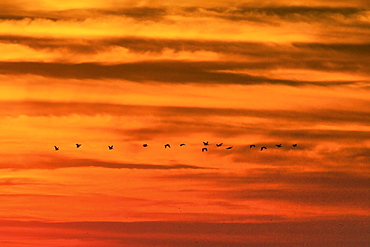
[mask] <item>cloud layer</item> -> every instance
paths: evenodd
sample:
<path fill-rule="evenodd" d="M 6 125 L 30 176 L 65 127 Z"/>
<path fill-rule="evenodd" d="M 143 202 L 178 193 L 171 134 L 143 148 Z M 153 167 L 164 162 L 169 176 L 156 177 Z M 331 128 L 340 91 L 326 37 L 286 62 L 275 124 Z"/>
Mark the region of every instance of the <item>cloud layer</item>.
<path fill-rule="evenodd" d="M 150 245 L 189 246 L 195 245 L 208 246 L 222 245 L 243 246 L 363 246 L 368 242 L 369 189 L 370 132 L 369 69 L 370 60 L 369 5 L 368 1 L 312 1 L 303 3 L 260 1 L 150 1 L 65 1 L 57 3 L 44 0 L 28 1 L 1 1 L 0 8 L 0 158 L 0 195 L 2 202 L 0 221 L 1 244 L 7 246 L 146 246 Z"/>

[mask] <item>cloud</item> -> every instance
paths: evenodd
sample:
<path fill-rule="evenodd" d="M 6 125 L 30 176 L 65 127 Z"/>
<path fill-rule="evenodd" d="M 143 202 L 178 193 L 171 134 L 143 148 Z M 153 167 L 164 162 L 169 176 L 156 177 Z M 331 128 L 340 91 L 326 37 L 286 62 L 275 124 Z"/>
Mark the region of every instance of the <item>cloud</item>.
<path fill-rule="evenodd" d="M 26 50 L 29 54 L 14 55 L 16 50 L 12 54 L 12 61 L 18 61 L 22 63 L 1 63 L 2 73 L 8 74 L 27 73 L 39 74 L 43 76 L 66 78 L 67 74 L 63 76 L 56 72 L 66 70 L 70 74 L 69 78 L 111 78 L 131 80 L 140 82 L 151 81 L 182 83 L 208 83 L 249 85 L 254 84 L 278 84 L 298 86 L 305 85 L 319 85 L 323 86 L 355 84 L 361 82 L 367 82 L 369 73 L 367 69 L 370 43 L 343 43 L 295 42 L 281 44 L 261 41 L 257 42 L 200 40 L 190 39 L 173 39 L 137 37 L 86 39 L 37 38 L 28 36 L 12 36 L 2 35 L 0 39 L 4 45 L 4 52 L 9 51 L 11 44 L 16 45 L 26 46 L 31 50 Z M 306 76 L 290 75 L 283 77 L 283 70 L 289 70 L 298 72 L 307 70 Z M 328 79 L 322 78 L 322 72 L 333 74 Z M 39 67 L 51 71 L 48 73 L 34 69 Z M 51 63 L 32 63 L 40 61 L 40 57 Z M 17 71 L 12 66 L 25 68 Z M 67 58 L 66 53 L 72 55 Z M 89 69 L 95 71 L 89 73 Z M 39 55 L 35 56 L 36 51 Z"/>
<path fill-rule="evenodd" d="M 234 8 L 220 7 L 207 8 L 195 7 L 189 7 L 182 9 L 185 16 L 187 13 L 199 16 L 205 16 L 230 20 L 233 21 L 246 21 L 266 24 L 271 25 L 280 26 L 281 21 L 297 23 L 295 22 L 316 23 L 331 23 L 331 25 L 339 25 L 341 22 L 340 16 L 344 19 L 361 22 L 361 18 L 358 17 L 362 15 L 366 16 L 366 8 L 346 7 L 337 7 L 315 6 L 303 5 L 289 6 L 283 5 L 250 7 L 242 5 Z"/>
<path fill-rule="evenodd" d="M 351 133 L 360 137 L 368 138 L 366 131 L 356 130 L 351 131 L 347 130 L 313 129 L 306 128 L 314 125 L 345 124 L 354 124 L 366 126 L 370 119 L 368 112 L 365 110 L 345 110 L 327 109 L 323 108 L 319 109 L 291 110 L 272 110 L 247 108 L 243 109 L 229 108 L 205 107 L 168 106 L 136 105 L 105 103 L 73 102 L 59 102 L 29 100 L 25 101 L 0 101 L 0 105 L 3 110 L 0 110 L 0 116 L 11 116 L 16 117 L 21 115 L 34 116 L 68 116 L 76 114 L 83 116 L 105 115 L 118 116 L 139 116 L 143 114 L 151 114 L 167 120 L 163 124 L 168 125 L 165 129 L 171 125 L 186 124 L 198 125 L 193 121 L 188 121 L 188 118 L 198 117 L 199 126 L 212 124 L 207 119 L 211 117 L 249 117 L 256 120 L 258 119 L 258 123 L 244 124 L 238 127 L 248 127 L 258 130 L 261 124 L 274 129 L 266 131 L 272 136 L 279 138 L 284 136 L 301 139 L 310 136 L 314 139 L 344 137 Z M 289 130 L 281 129 L 275 130 L 272 123 L 261 123 L 263 119 L 270 121 L 279 121 L 280 124 L 289 124 L 290 126 L 302 128 L 302 130 L 298 129 Z M 224 123 L 221 127 L 216 122 L 213 127 L 220 127 L 225 129 L 234 126 Z M 161 130 L 154 127 L 147 127 L 148 132 Z M 358 105 L 366 105 L 368 102 L 359 100 Z M 144 131 L 144 129 L 137 129 L 137 131 Z"/>
<path fill-rule="evenodd" d="M 0 186 L 8 186 L 25 185 L 36 185 L 45 184 L 40 181 L 40 180 L 29 178 L 14 177 L 11 177 L 7 178 L 1 178 L 0 181 Z"/>
<path fill-rule="evenodd" d="M 157 21 L 161 21 L 161 19 L 167 15 L 167 8 L 143 7 L 104 9 L 92 8 L 72 9 L 55 11 L 39 10 L 25 10 L 14 5 L 12 11 L 8 10 L 0 11 L 0 17 L 3 21 L 12 20 L 20 21 L 25 19 L 31 21 L 38 19 L 50 20 L 55 22 L 62 21 L 67 21 L 82 22 L 90 18 L 105 18 L 111 16 L 111 15 L 116 16 L 127 17 L 132 18 L 138 21 L 144 21 L 148 20 Z M 16 8 L 19 11 L 15 11 Z"/>
<path fill-rule="evenodd" d="M 65 158 L 51 157 L 51 156 L 46 158 L 35 158 L 36 160 L 32 163 L 30 158 L 27 168 L 22 164 L 16 165 L 18 164 L 12 164 L 4 163 L 0 164 L 0 168 L 5 169 L 9 168 L 20 169 L 57 169 L 62 168 L 85 167 L 99 167 L 115 169 L 134 169 L 157 170 L 161 170 L 184 169 L 209 169 L 204 167 L 192 165 L 180 164 L 165 165 L 151 164 L 139 164 L 131 163 L 103 161 L 99 160 L 91 159 Z"/>
<path fill-rule="evenodd" d="M 143 21 L 144 20 L 148 20 L 159 21 L 163 18 L 168 14 L 167 8 L 151 7 L 135 7 L 133 8 L 109 9 L 103 10 L 100 13 L 102 14 L 117 15 L 121 16 L 122 15 L 136 19 Z"/>
<path fill-rule="evenodd" d="M 123 47 L 135 53 L 151 52 L 157 55 L 165 49 L 170 49 L 176 52 L 185 51 L 195 52 L 196 51 L 208 51 L 226 54 L 227 55 L 238 55 L 238 59 L 242 56 L 260 58 L 257 60 L 270 59 L 294 59 L 294 56 L 306 55 L 305 60 L 309 59 L 318 58 L 331 58 L 335 57 L 344 59 L 343 55 L 347 54 L 347 59 L 354 60 L 352 56 L 355 55 L 365 59 L 369 53 L 370 43 L 341 43 L 300 42 L 292 41 L 292 43 L 284 44 L 260 41 L 261 42 L 231 41 L 186 39 L 178 38 L 174 39 L 166 38 L 134 37 L 105 38 L 95 39 L 91 38 L 79 39 L 37 37 L 17 35 L 1 35 L 0 39 L 3 43 L 22 44 L 37 49 L 57 49 L 66 48 L 75 53 L 94 53 L 106 50 L 116 46 Z"/>
<path fill-rule="evenodd" d="M 246 189 L 227 191 L 220 191 L 221 197 L 228 197 L 237 200 L 255 200 L 278 201 L 288 201 L 296 204 L 324 206 L 344 207 L 342 206 L 350 207 L 354 207 L 365 210 L 370 206 L 370 200 L 363 197 L 367 190 L 347 190 L 349 189 L 336 190 L 321 188 L 316 190 L 310 189 L 299 188 L 297 189 L 264 189 L 258 190 L 250 189 Z M 213 195 L 218 194 L 215 191 Z"/>
<path fill-rule="evenodd" d="M 166 180 L 179 179 L 187 181 L 207 183 L 211 189 L 199 189 L 199 191 L 209 199 L 213 199 L 217 198 L 238 203 L 258 200 L 267 201 L 271 204 L 280 203 L 292 203 L 307 206 L 319 206 L 332 208 L 343 207 L 353 207 L 362 210 L 366 210 L 370 204 L 370 200 L 363 196 L 367 190 L 367 182 L 369 177 L 365 174 L 348 171 L 327 171 L 321 167 L 322 171 L 300 171 L 295 168 L 286 168 L 280 166 L 266 169 L 258 168 L 246 168 L 243 173 L 219 173 L 211 172 L 207 173 L 203 172 L 195 174 L 182 174 L 162 176 L 157 178 Z M 289 162 L 290 158 L 286 157 L 285 162 Z M 315 167 L 311 166 L 311 168 L 320 169 L 320 167 Z"/>
<path fill-rule="evenodd" d="M 96 4 L 81 4 L 69 9 L 61 8 L 53 9 L 54 4 L 34 4 L 35 8 L 29 8 L 20 4 L 4 4 L 5 8 L 0 12 L 0 16 L 3 20 L 0 26 L 4 28 L 3 34 L 15 34 L 26 33 L 32 36 L 43 37 L 45 33 L 54 37 L 73 37 L 84 38 L 98 37 L 102 38 L 130 36 L 171 38 L 176 39 L 180 37 L 185 40 L 194 39 L 193 37 L 204 40 L 248 40 L 284 43 L 303 41 L 323 40 L 335 42 L 339 40 L 362 42 L 366 42 L 368 24 L 366 7 L 349 6 L 311 5 L 302 4 L 302 6 L 261 4 L 244 5 L 239 3 L 230 5 L 220 2 L 211 6 L 204 3 L 191 6 L 179 6 L 173 3 L 169 6 L 145 3 L 140 6 L 121 6 L 117 4 Z M 349 35 L 341 35 L 345 32 Z M 234 25 L 236 21 L 239 25 Z"/>
<path fill-rule="evenodd" d="M 0 186 L 3 190 L 3 216 L 24 221 L 0 221 L 0 245 L 69 246 L 189 246 L 302 246 L 365 246 L 368 242 L 368 197 L 369 124 L 370 120 L 368 97 L 370 44 L 368 38 L 368 3 L 361 0 L 343 2 L 315 0 L 299 4 L 284 0 L 277 5 L 267 1 L 172 1 L 78 1 L 68 0 L 57 2 L 37 0 L 30 4 L 23 0 L 5 1 L 0 4 L 0 92 L 4 100 L 0 101 L 2 176 Z M 162 220 L 155 222 L 103 222 L 109 220 Z M 210 141 L 209 152 L 200 152 L 203 139 Z M 76 138 L 84 144 L 78 151 L 74 145 Z M 163 149 L 163 143 L 175 143 L 172 149 Z M 106 143 L 115 143 L 115 150 L 108 151 Z M 225 143 L 221 149 L 215 146 L 216 140 Z M 47 222 L 23 220 L 41 218 Z M 61 149 L 56 152 L 52 145 L 60 145 Z M 256 144 L 257 148 L 250 150 L 248 144 Z M 269 148 L 261 152 L 258 148 L 263 145 Z M 148 148 L 142 148 L 142 143 L 149 143 Z M 282 149 L 274 146 L 282 142 Z M 91 222 L 64 222 L 86 220 Z M 180 141 L 187 144 L 179 148 Z"/>
<path fill-rule="evenodd" d="M 8 7 L 11 5 L 2 5 L 5 7 L 2 12 L 5 18 L 40 18 L 67 19 L 85 19 L 95 15 L 95 18 L 110 15 L 125 16 L 139 20 L 147 20 L 162 21 L 164 17 L 173 15 L 191 18 L 201 17 L 225 19 L 235 21 L 247 21 L 273 24 L 277 24 L 280 20 L 292 22 L 302 21 L 307 22 L 332 21 L 338 20 L 332 17 L 340 15 L 348 19 L 357 17 L 365 12 L 367 8 L 351 7 L 337 7 L 315 6 L 304 5 L 290 6 L 285 5 L 255 6 L 240 5 L 235 7 L 224 6 L 221 4 L 218 6 L 208 7 L 202 4 L 198 5 L 181 7 L 172 5 L 173 6 L 132 6 L 128 8 L 122 7 L 109 8 L 93 6 L 83 8 L 73 8 L 55 11 L 56 10 L 28 10 L 16 5 L 12 5 L 13 9 L 12 13 Z M 17 14 L 14 14 L 14 9 L 18 9 Z M 13 16 L 4 15 L 11 12 Z"/>
<path fill-rule="evenodd" d="M 45 63 L 36 63 L 18 62 L 12 63 L 0 62 L 0 72 L 3 74 L 11 74 L 15 75 L 28 74 L 32 74 L 50 77 L 65 78 L 90 79 L 119 79 L 140 82 L 153 81 L 171 83 L 206 83 L 241 84 L 246 85 L 250 84 L 267 83 L 302 85 L 302 82 L 297 82 L 286 80 L 272 80 L 267 78 L 216 72 L 211 71 L 218 68 L 221 69 L 222 64 L 206 64 L 165 61 L 160 62 L 147 62 L 131 63 L 115 65 L 103 65 L 91 63 L 77 64 Z"/>
<path fill-rule="evenodd" d="M 318 189 L 341 190 L 366 190 L 368 177 L 366 174 L 350 171 L 339 171 L 322 169 L 318 171 L 301 171 L 294 168 L 282 167 L 270 167 L 268 168 L 248 168 L 239 173 L 234 173 L 230 172 L 226 173 L 221 173 L 212 171 L 208 172 L 204 172 L 176 174 L 162 176 L 158 176 L 159 179 L 170 179 L 190 180 L 208 182 L 212 188 L 227 188 L 227 191 L 245 187 L 253 189 L 252 185 L 258 187 L 258 184 L 268 187 L 270 186 L 279 185 L 281 189 L 290 188 L 303 188 L 307 189 L 312 188 L 312 190 L 317 192 Z"/>
<path fill-rule="evenodd" d="M 48 77 L 71 79 L 71 78 L 80 79 L 115 79 L 126 80 L 143 83 L 148 82 L 177 83 L 192 83 L 209 85 L 214 84 L 237 85 L 252 85 L 271 84 L 295 86 L 312 85 L 326 86 L 349 85 L 358 81 L 308 81 L 270 78 L 263 76 L 253 76 L 245 73 L 241 74 L 236 73 L 222 72 L 222 70 L 247 68 L 249 64 L 235 63 L 209 62 L 191 62 L 169 61 L 159 61 L 157 62 L 144 62 L 130 63 L 111 65 L 105 65 L 93 63 L 72 64 L 56 63 L 20 62 L 0 62 L 0 73 L 7 75 L 19 75 L 30 74 Z M 333 70 L 347 69 L 343 67 L 338 67 Z"/>
<path fill-rule="evenodd" d="M 259 160 L 253 159 L 256 163 L 283 162 L 284 157 L 270 152 L 270 147 L 275 149 L 275 144 L 283 142 L 283 151 L 294 151 L 304 156 L 308 155 L 305 160 L 299 161 L 298 157 L 290 157 L 297 162 L 313 162 L 310 152 L 318 154 L 316 148 L 327 148 L 332 153 L 329 143 L 333 142 L 335 147 L 339 146 L 343 148 L 351 146 L 352 150 L 348 150 L 342 155 L 349 154 L 347 161 L 352 157 L 349 153 L 366 153 L 366 141 L 370 138 L 367 126 L 369 120 L 367 111 L 321 109 L 289 110 L 245 109 L 206 107 L 136 105 L 105 103 L 69 102 L 35 101 L 29 100 L 27 101 L 0 101 L 0 116 L 9 118 L 3 123 L 14 127 L 8 128 L 11 132 L 16 131 L 22 139 L 22 133 L 27 134 L 31 127 L 36 131 L 40 126 L 44 126 L 42 138 L 49 138 L 56 130 L 61 134 L 65 130 L 70 130 L 66 136 L 62 134 L 53 141 L 70 138 L 74 139 L 83 132 L 96 138 L 101 139 L 97 133 L 104 133 L 106 139 L 110 139 L 114 136 L 121 138 L 120 143 L 124 140 L 130 142 L 160 140 L 173 140 L 179 133 L 183 133 L 182 141 L 194 142 L 192 135 L 204 135 L 211 140 L 227 143 L 236 147 L 229 154 L 237 155 L 235 161 L 242 162 L 247 161 L 244 155 L 245 150 L 249 150 L 249 144 L 268 147 L 268 157 L 261 156 Z M 298 148 L 291 148 L 292 143 L 299 143 Z M 9 133 L 8 138 L 13 138 L 17 135 Z M 225 152 L 212 152 L 219 155 L 225 155 Z M 273 155 L 275 157 L 274 161 L 269 161 Z"/>
<path fill-rule="evenodd" d="M 345 141 L 353 140 L 352 142 L 356 140 L 359 144 L 369 138 L 370 133 L 366 130 L 362 131 L 363 130 L 348 130 L 318 129 L 292 129 L 290 130 L 273 130 L 268 132 L 268 135 L 278 139 L 278 138 L 283 139 L 307 140 L 311 140 L 317 143 L 319 140 L 336 141 L 347 142 Z"/>
<path fill-rule="evenodd" d="M 255 143 L 257 147 L 251 149 L 247 146 L 239 145 L 234 148 L 232 152 L 226 152 L 223 150 L 214 151 L 216 155 L 221 156 L 229 155 L 234 162 L 249 165 L 259 165 L 280 168 L 297 168 L 298 166 L 307 167 L 320 170 L 333 169 L 339 172 L 343 171 L 347 172 L 351 169 L 355 171 L 366 169 L 366 165 L 370 156 L 370 149 L 365 145 L 367 138 L 357 140 L 357 136 L 350 137 L 346 137 L 346 141 L 352 142 L 357 141 L 358 145 L 346 146 L 341 146 L 337 137 L 335 145 L 333 140 L 322 138 L 318 139 L 321 141 L 315 141 L 314 137 L 298 141 L 298 148 L 293 148 L 291 145 L 295 139 L 289 139 L 290 143 L 286 141 L 277 141 L 274 143 L 265 142 Z M 267 150 L 261 152 L 258 148 L 262 146 L 267 146 Z M 278 148 L 274 146 L 278 143 L 282 143 L 284 147 Z M 338 139 L 343 141 L 345 139 Z"/>
<path fill-rule="evenodd" d="M 30 222 L 12 221 L 0 221 L 6 241 L 13 243 L 15 238 L 17 242 L 31 238 L 37 240 L 34 244 L 48 243 L 56 247 L 58 243 L 67 243 L 71 246 L 68 240 L 78 240 L 78 246 L 100 246 L 105 243 L 115 247 L 124 244 L 146 246 L 158 245 L 187 246 L 193 245 L 212 246 L 219 244 L 226 246 L 271 246 L 282 245 L 290 247 L 299 245 L 303 243 L 310 245 L 334 246 L 338 245 L 345 246 L 363 246 L 367 244 L 366 218 L 346 218 L 315 220 L 303 222 L 297 222 L 289 221 L 285 222 L 253 223 L 215 223 L 177 222 L 135 222 L 131 223 L 123 222 L 62 222 L 58 223 L 37 221 Z M 286 239 L 294 237 L 292 242 Z M 23 231 L 29 228 L 33 231 Z"/>

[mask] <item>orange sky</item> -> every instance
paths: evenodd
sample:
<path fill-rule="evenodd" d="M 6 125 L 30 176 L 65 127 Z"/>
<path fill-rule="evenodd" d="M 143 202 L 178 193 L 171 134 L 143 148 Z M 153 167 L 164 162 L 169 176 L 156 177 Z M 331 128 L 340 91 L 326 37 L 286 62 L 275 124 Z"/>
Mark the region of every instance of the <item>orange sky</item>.
<path fill-rule="evenodd" d="M 370 240 L 369 232 L 370 94 L 370 3 L 364 0 L 346 1 L 210 1 L 206 2 L 190 1 L 85 1 L 5 0 L 0 3 L 0 239 L 1 246 L 222 246 L 365 246 Z M 201 152 L 203 141 L 209 141 L 208 152 Z M 76 142 L 83 144 L 78 150 L 75 146 Z M 108 150 L 108 145 L 114 145 L 114 150 Z M 172 148 L 163 148 L 167 142 Z"/>

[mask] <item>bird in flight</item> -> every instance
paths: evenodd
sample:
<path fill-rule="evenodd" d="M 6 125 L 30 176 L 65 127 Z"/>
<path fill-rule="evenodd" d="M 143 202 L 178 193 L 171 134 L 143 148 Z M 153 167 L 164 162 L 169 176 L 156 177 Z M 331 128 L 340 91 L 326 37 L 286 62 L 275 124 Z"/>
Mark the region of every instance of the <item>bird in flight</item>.
<path fill-rule="evenodd" d="M 77 148 L 78 148 L 83 144 L 78 144 L 77 142 L 76 147 Z"/>
<path fill-rule="evenodd" d="M 294 144 L 291 146 L 296 147 L 297 147 L 297 144 Z"/>
<path fill-rule="evenodd" d="M 266 149 L 268 148 L 264 146 L 262 147 L 261 147 L 260 151 L 264 151 L 262 150 Z"/>
<path fill-rule="evenodd" d="M 277 144 L 276 147 L 280 148 L 281 146 L 282 148 L 282 144 Z"/>
<path fill-rule="evenodd" d="M 209 144 L 208 140 L 207 142 L 203 142 L 204 145 L 209 145 Z"/>
<path fill-rule="evenodd" d="M 54 145 L 55 151 L 58 151 L 59 149 L 59 147 L 55 146 Z"/>
<path fill-rule="evenodd" d="M 209 150 L 206 148 L 202 148 L 202 152 L 207 151 Z"/>
<path fill-rule="evenodd" d="M 250 148 L 255 147 L 257 146 L 254 145 L 250 145 Z"/>
<path fill-rule="evenodd" d="M 234 147 L 232 146 L 228 147 L 225 149 L 232 149 Z"/>
<path fill-rule="evenodd" d="M 112 150 L 113 149 L 113 145 L 109 146 L 108 145 L 109 150 Z"/>
<path fill-rule="evenodd" d="M 180 143 L 180 146 L 184 146 L 186 145 L 182 143 L 181 145 Z"/>
<path fill-rule="evenodd" d="M 165 143 L 164 148 L 168 148 L 166 147 L 170 148 L 170 144 L 166 144 Z"/>
<path fill-rule="evenodd" d="M 223 143 L 220 143 L 215 145 L 218 147 L 219 147 L 223 145 Z"/>
<path fill-rule="evenodd" d="M 143 147 L 147 147 L 149 145 L 147 144 L 143 144 Z"/>

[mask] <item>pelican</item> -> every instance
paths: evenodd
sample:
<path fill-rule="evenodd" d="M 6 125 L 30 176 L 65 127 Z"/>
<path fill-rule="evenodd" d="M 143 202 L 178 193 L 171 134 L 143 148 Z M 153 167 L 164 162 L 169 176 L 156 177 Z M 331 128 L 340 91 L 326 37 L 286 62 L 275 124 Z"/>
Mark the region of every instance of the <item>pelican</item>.
<path fill-rule="evenodd" d="M 296 147 L 297 147 L 297 144 L 294 144 L 291 146 Z"/>
<path fill-rule="evenodd" d="M 219 147 L 223 145 L 223 143 L 220 143 L 215 145 L 218 147 Z"/>
<path fill-rule="evenodd" d="M 232 149 L 234 147 L 232 146 L 228 147 L 225 149 Z"/>
<path fill-rule="evenodd" d="M 143 144 L 143 147 L 147 147 L 149 145 L 147 144 Z"/>
<path fill-rule="evenodd" d="M 254 145 L 250 145 L 250 148 L 255 147 L 257 146 Z"/>
<path fill-rule="evenodd" d="M 262 150 L 266 149 L 268 148 L 264 146 L 262 147 L 261 147 L 260 151 L 264 151 Z"/>
<path fill-rule="evenodd" d="M 83 144 L 78 144 L 77 142 L 76 147 L 77 148 L 78 148 Z"/>
<path fill-rule="evenodd" d="M 280 148 L 281 146 L 282 148 L 282 144 L 277 144 L 276 147 Z"/>
<path fill-rule="evenodd" d="M 202 148 L 202 152 L 207 151 L 209 150 L 206 148 Z"/>
<path fill-rule="evenodd" d="M 59 149 L 59 147 L 55 146 L 54 145 L 55 151 L 58 151 Z"/>
<path fill-rule="evenodd" d="M 164 147 L 167 148 L 167 147 L 170 148 L 170 144 L 165 144 Z"/>
<path fill-rule="evenodd" d="M 109 150 L 112 150 L 113 149 L 113 145 L 109 146 L 108 145 Z"/>
<path fill-rule="evenodd" d="M 208 140 L 207 142 L 203 142 L 204 145 L 209 145 L 209 144 Z"/>

